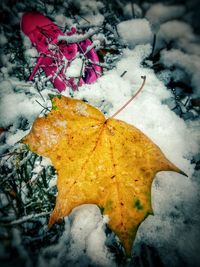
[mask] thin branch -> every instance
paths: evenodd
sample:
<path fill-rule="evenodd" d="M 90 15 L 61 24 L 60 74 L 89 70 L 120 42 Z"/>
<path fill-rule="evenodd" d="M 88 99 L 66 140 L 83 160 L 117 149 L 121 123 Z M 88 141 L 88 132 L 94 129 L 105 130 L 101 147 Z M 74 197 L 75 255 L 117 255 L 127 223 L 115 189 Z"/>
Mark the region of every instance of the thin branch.
<path fill-rule="evenodd" d="M 102 26 L 102 24 L 84 24 L 82 25 L 77 25 L 76 28 L 80 30 L 82 30 L 90 28 L 90 29 L 93 28 L 99 28 L 97 27 L 101 28 Z"/>
<path fill-rule="evenodd" d="M 90 21 L 85 18 L 82 16 L 78 14 L 76 15 L 78 16 L 84 20 L 88 23 L 90 24 Z"/>
<path fill-rule="evenodd" d="M 52 212 L 41 212 L 43 213 L 35 214 L 28 215 L 16 220 L 12 220 L 11 222 L 5 223 L 0 223 L 3 224 L 4 226 L 8 226 L 20 224 L 30 220 L 33 219 L 44 216 L 48 215 Z M 1 221 L 8 221 L 9 219 L 10 218 L 5 218 L 4 220 L 2 217 Z"/>
<path fill-rule="evenodd" d="M 156 38 L 157 38 L 156 34 L 154 34 L 153 39 L 152 47 L 152 51 L 149 57 L 149 58 L 153 58 L 156 44 Z"/>
<path fill-rule="evenodd" d="M 44 110 L 51 111 L 48 107 L 43 106 L 38 100 L 34 100 L 42 107 L 43 107 Z"/>
<path fill-rule="evenodd" d="M 127 72 L 128 71 L 124 71 L 120 76 L 121 77 L 123 77 Z"/>
<path fill-rule="evenodd" d="M 100 45 L 98 44 L 100 43 L 94 42 L 90 45 L 89 45 L 84 53 L 84 56 L 88 53 L 94 48 Z"/>
<path fill-rule="evenodd" d="M 45 101 L 45 100 L 42 94 L 37 86 L 36 85 L 36 89 L 38 92 L 43 101 Z"/>
<path fill-rule="evenodd" d="M 83 73 L 85 62 L 85 56 L 84 59 L 83 59 L 81 68 L 79 78 L 77 85 L 77 91 L 80 83 L 80 81 L 83 75 Z"/>
<path fill-rule="evenodd" d="M 89 30 L 86 34 L 80 35 L 81 34 L 76 34 L 69 36 L 65 36 L 59 35 L 58 37 L 58 41 L 65 41 L 69 44 L 72 43 L 78 43 L 90 38 L 91 37 L 96 34 L 100 32 L 99 31 L 102 29 L 97 29 L 95 30 Z"/>
<path fill-rule="evenodd" d="M 132 1 L 131 0 L 131 5 L 132 17 L 135 18 L 136 17 L 135 14 L 134 2 Z"/>
<path fill-rule="evenodd" d="M 1 154 L 0 153 L 0 158 L 8 156 L 11 156 L 18 153 L 16 152 L 7 152 L 9 153 Z"/>
<path fill-rule="evenodd" d="M 118 115 L 131 101 L 140 93 L 143 88 L 145 84 L 146 78 L 146 76 L 141 76 L 141 77 L 143 80 L 142 84 L 138 91 L 123 105 L 118 111 L 113 114 L 110 118 L 113 118 L 117 116 L 115 115 Z"/>
<path fill-rule="evenodd" d="M 109 64 L 109 65 L 106 63 L 102 63 L 98 62 L 100 63 L 95 62 L 90 59 L 88 59 L 87 62 L 93 65 L 99 66 L 103 68 L 109 69 L 114 68 L 114 65 Z"/>

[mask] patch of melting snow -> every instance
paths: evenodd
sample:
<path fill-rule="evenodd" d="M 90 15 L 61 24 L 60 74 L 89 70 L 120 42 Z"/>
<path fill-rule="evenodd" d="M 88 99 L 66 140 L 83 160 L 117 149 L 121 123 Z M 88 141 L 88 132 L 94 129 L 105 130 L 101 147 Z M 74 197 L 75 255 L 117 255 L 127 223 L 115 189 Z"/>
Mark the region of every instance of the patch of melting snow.
<path fill-rule="evenodd" d="M 55 126 L 66 128 L 67 126 L 67 121 L 65 120 L 55 120 L 54 123 Z"/>
<path fill-rule="evenodd" d="M 58 136 L 54 129 L 51 128 L 51 129 L 47 127 L 46 127 L 42 129 L 42 135 L 46 136 L 45 137 L 43 140 L 43 144 L 44 143 L 48 146 L 50 146 L 56 144 L 59 140 L 59 134 Z"/>
<path fill-rule="evenodd" d="M 87 111 L 87 106 L 85 104 L 81 103 L 77 103 L 76 106 L 76 111 L 81 115 L 88 117 L 89 115 L 89 113 Z"/>

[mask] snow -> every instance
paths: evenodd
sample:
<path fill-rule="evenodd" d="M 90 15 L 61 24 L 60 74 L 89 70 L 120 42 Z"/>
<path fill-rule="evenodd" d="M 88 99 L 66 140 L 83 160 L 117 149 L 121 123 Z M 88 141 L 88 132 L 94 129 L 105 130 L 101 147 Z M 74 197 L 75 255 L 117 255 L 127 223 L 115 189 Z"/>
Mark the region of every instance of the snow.
<path fill-rule="evenodd" d="M 172 20 L 168 22 L 162 24 L 160 28 L 160 32 L 167 42 L 173 40 L 183 38 L 190 40 L 193 40 L 194 38 L 193 30 L 191 26 L 184 22 L 176 20 Z"/>
<path fill-rule="evenodd" d="M 65 29 L 66 25 L 69 29 L 73 24 L 73 21 L 62 14 L 58 14 L 60 15 L 56 15 L 55 18 L 56 23 L 60 28 Z"/>
<path fill-rule="evenodd" d="M 25 57 L 27 57 L 27 59 L 31 57 L 38 57 L 38 53 L 36 49 L 34 48 L 30 48 L 32 49 L 27 49 L 25 53 Z"/>
<path fill-rule="evenodd" d="M 82 35 L 78 34 L 70 35 L 72 36 L 67 36 L 59 35 L 58 37 L 58 41 L 66 41 L 68 43 L 77 43 L 85 40 L 89 38 L 91 38 L 91 36 L 99 32 L 101 30 L 97 29 L 93 30 L 94 29 L 90 29 L 88 32 Z"/>
<path fill-rule="evenodd" d="M 32 176 L 30 182 L 31 183 L 35 182 L 38 178 L 40 173 L 44 170 L 44 167 L 50 166 L 52 164 L 50 160 L 48 158 L 44 158 L 44 156 L 41 160 L 36 162 L 34 167 L 31 172 L 32 174 Z M 55 185 L 55 181 L 53 182 L 52 180 L 51 183 L 49 187 L 51 187 Z"/>
<path fill-rule="evenodd" d="M 110 262 L 109 262 L 106 254 L 108 254 L 107 248 L 105 247 L 105 243 L 106 237 L 104 231 L 105 223 L 103 220 L 102 216 L 98 207 L 94 205 L 84 205 L 74 209 L 70 217 L 72 221 L 71 236 L 71 241 L 70 239 L 71 246 L 69 250 L 70 254 L 72 260 L 80 257 L 82 253 L 86 250 L 86 254 L 95 264 L 99 264 L 102 266 L 110 266 Z M 98 248 L 97 250 L 94 248 Z"/>
<path fill-rule="evenodd" d="M 0 33 L 0 48 L 2 45 L 2 48 L 5 44 L 6 46 L 7 41 L 8 43 L 6 36 L 2 33 Z"/>
<path fill-rule="evenodd" d="M 133 20 L 129 20 L 121 22 L 117 25 L 117 29 L 120 36 L 121 37 L 127 42 L 129 46 L 133 48 L 135 46 L 139 44 L 144 44 L 153 42 L 152 41 L 152 32 L 148 20 L 144 19 L 131 19 Z M 131 33 L 130 31 L 131 29 Z"/>
<path fill-rule="evenodd" d="M 11 63 L 10 60 L 10 55 L 8 56 L 4 54 L 1 54 L 1 62 L 3 66 L 1 67 L 1 71 L 3 75 L 3 76 L 5 79 L 9 78 L 10 74 L 15 66 L 15 64 Z"/>
<path fill-rule="evenodd" d="M 36 100 L 41 101 L 40 97 L 35 96 L 27 98 L 25 92 L 21 92 L 17 94 L 15 93 L 14 88 L 15 88 L 12 84 L 12 80 L 8 80 L 0 83 L 0 89 L 1 87 L 0 94 L 1 95 L 0 102 L 0 112 L 1 116 L 0 121 L 0 127 L 1 127 L 5 128 L 9 126 L 17 123 L 20 119 L 25 118 L 29 120 L 32 123 L 34 119 L 38 116 L 40 111 L 41 111 L 41 107 L 36 103 Z M 23 84 L 22 87 L 23 89 Z"/>
<path fill-rule="evenodd" d="M 103 6 L 103 3 L 99 1 L 93 0 L 94 1 L 86 0 L 78 1 L 80 0 L 74 0 L 73 2 L 74 6 L 75 6 L 80 9 L 80 13 L 83 15 L 93 14 L 98 15 L 99 15 L 99 8 L 100 10 Z"/>
<path fill-rule="evenodd" d="M 200 143 L 199 120 L 184 120 L 171 110 L 176 104 L 176 99 L 170 90 L 166 86 L 172 78 L 176 81 L 181 81 L 191 86 L 193 91 L 192 96 L 199 97 L 200 71 L 200 48 L 198 38 L 195 34 L 192 27 L 188 22 L 177 20 L 185 15 L 186 9 L 183 5 L 175 5 L 167 6 L 161 3 L 149 5 L 145 18 L 132 19 L 131 3 L 127 3 L 124 10 L 124 16 L 129 20 L 124 20 L 116 26 L 121 39 L 128 46 L 121 50 L 115 68 L 104 72 L 102 76 L 93 84 L 83 86 L 73 93 L 74 98 L 86 100 L 90 104 L 102 110 L 107 117 L 111 116 L 127 101 L 135 94 L 142 84 L 141 76 L 146 76 L 146 82 L 142 91 L 116 118 L 135 126 L 152 139 L 161 149 L 170 161 L 186 173 L 188 177 L 172 172 L 161 172 L 156 175 L 152 188 L 152 204 L 155 216 L 150 216 L 140 225 L 132 252 L 137 252 L 137 248 L 143 243 L 156 248 L 161 256 L 166 266 L 180 266 L 180 262 L 185 262 L 186 266 L 198 266 L 199 260 L 199 236 L 197 231 L 199 224 L 199 211 L 198 202 L 200 198 L 198 174 L 192 161 L 198 155 Z M 106 245 L 112 240 L 105 230 L 109 218 L 103 217 L 98 206 L 90 204 L 75 208 L 69 216 L 65 218 L 65 228 L 57 243 L 40 250 L 38 267 L 87 266 L 118 266 L 113 254 Z M 19 81 L 11 72 L 17 62 L 11 64 L 9 53 L 1 56 L 0 105 L 0 126 L 7 131 L 1 134 L 1 152 L 18 148 L 18 143 L 29 131 L 36 117 L 41 116 L 42 106 L 50 108 L 49 93 L 56 93 L 50 83 L 39 93 L 36 89 L 36 83 Z M 102 24 L 105 17 L 100 12 L 104 5 L 99 1 L 86 0 L 82 1 L 75 0 L 73 3 L 91 24 Z M 153 69 L 153 63 L 149 60 L 149 65 L 143 66 L 144 60 L 149 57 L 152 51 L 152 40 L 153 32 L 157 32 L 156 52 L 160 50 L 160 62 L 165 68 L 156 74 Z M 32 182 L 36 181 L 44 166 L 49 166 L 50 162 L 44 157 L 41 162 L 36 162 L 32 170 Z M 78 56 L 67 70 L 67 76 L 79 77 L 82 61 Z M 59 26 L 63 27 L 72 25 L 74 21 L 59 12 L 54 17 Z M 23 42 L 27 59 L 37 56 L 37 51 L 31 47 L 30 41 L 23 35 Z M 46 132 L 46 143 L 52 145 L 57 142 L 56 131 L 44 128 L 42 131 Z M 21 242 L 19 232 L 15 232 L 16 239 L 14 245 L 21 251 L 25 251 L 21 258 L 27 258 L 26 251 Z M 87 117 L 85 105 L 78 104 L 76 108 L 79 113 Z M 141 17 L 142 8 L 134 4 L 135 13 L 136 17 Z M 79 40 L 80 34 L 72 37 L 66 36 L 61 40 L 74 41 Z M 99 38 L 106 40 L 102 32 L 93 36 L 97 44 Z M 1 45 L 7 43 L 7 38 L 2 32 L 0 36 Z M 57 120 L 54 126 L 68 127 L 65 122 Z M 48 190 L 55 186 L 56 176 L 50 181 Z M 92 30 L 80 38 L 91 36 L 99 31 Z M 47 11 L 53 14 L 54 10 L 52 5 L 46 5 Z M 174 47 L 166 50 L 166 43 L 173 42 Z M 69 96 L 69 91 L 64 91 L 63 95 Z M 127 261 L 123 266 L 129 266 Z M 80 20 L 82 26 L 84 20 Z M 26 195 L 24 190 L 24 200 Z M 34 58 L 30 62 L 34 62 Z"/>
<path fill-rule="evenodd" d="M 40 144 L 43 145 L 44 145 L 48 147 L 52 147 L 56 144 L 58 143 L 59 139 L 59 137 L 54 129 L 47 126 L 45 126 L 41 131 L 42 136 L 44 136 L 44 140 L 40 140 Z"/>
<path fill-rule="evenodd" d="M 103 24 L 104 20 L 104 16 L 102 14 L 98 14 L 94 16 L 95 15 L 88 15 L 90 14 L 86 15 L 85 14 L 84 19 L 80 20 L 80 25 L 84 26 L 82 25 L 85 25 L 88 21 L 90 25 L 101 26 Z"/>
<path fill-rule="evenodd" d="M 186 10 L 186 8 L 182 5 L 166 5 L 162 3 L 156 3 L 150 7 L 146 13 L 145 17 L 154 25 L 158 25 L 164 22 L 175 19 L 176 18 L 180 18 L 185 14 Z"/>
<path fill-rule="evenodd" d="M 73 60 L 71 61 L 70 65 L 66 70 L 66 76 L 70 78 L 71 77 L 76 77 L 76 78 L 80 77 L 81 71 L 85 72 L 84 71 L 84 63 L 82 58 L 77 55 L 77 57 Z"/>
<path fill-rule="evenodd" d="M 8 136 L 7 139 L 7 144 L 10 146 L 12 146 L 16 144 L 17 140 L 19 140 L 19 141 L 27 134 L 28 134 L 29 131 L 19 130 L 17 130 L 17 132 L 13 134 Z"/>
<path fill-rule="evenodd" d="M 65 129 L 67 126 L 67 121 L 60 120 L 56 120 L 54 123 L 55 126 L 61 127 Z"/>
<path fill-rule="evenodd" d="M 37 90 L 29 84 L 19 81 L 15 78 L 7 80 L 3 80 L 0 84 L 0 127 L 6 129 L 4 136 L 6 137 L 6 141 L 0 148 L 1 153 L 18 142 L 27 134 L 27 130 L 29 129 L 33 122 L 41 113 L 43 109 L 39 103 L 43 103 L 44 100 L 41 97 L 37 92 Z M 21 130 L 20 127 L 26 128 Z M 47 102 L 43 104 L 48 105 Z M 27 96 L 27 91 L 29 93 Z"/>
<path fill-rule="evenodd" d="M 86 105 L 81 103 L 77 103 L 75 108 L 78 113 L 83 116 L 88 117 L 89 115 L 89 114 L 86 109 L 87 109 L 87 106 Z"/>
<path fill-rule="evenodd" d="M 189 43 L 195 41 L 196 38 L 191 27 L 191 26 L 184 22 L 176 20 L 171 20 L 171 21 L 164 23 L 161 25 L 157 35 L 156 49 L 160 49 L 164 47 L 165 47 L 166 43 L 173 42 L 171 41 L 175 42 L 176 46 L 180 46 L 185 47 L 186 50 L 189 45 Z"/>
<path fill-rule="evenodd" d="M 198 245 L 200 240 L 199 233 L 199 213 L 197 203 L 194 207 L 194 198 L 199 199 L 198 185 L 194 183 L 192 184 L 190 179 L 180 176 L 178 179 L 174 180 L 174 178 L 164 174 L 162 174 L 162 178 L 159 174 L 155 181 L 152 192 L 153 202 L 154 216 L 149 216 L 144 224 L 143 222 L 138 232 L 136 246 L 142 241 L 148 239 L 148 243 L 152 245 L 156 243 L 160 248 L 160 252 L 166 260 L 166 264 L 172 266 L 180 266 L 180 259 L 178 259 L 177 252 L 181 250 L 186 266 L 199 266 L 199 256 L 200 250 Z M 168 251 L 166 255 L 166 247 L 162 245 L 165 243 L 169 244 Z M 185 214 L 189 213 L 192 217 L 186 218 Z M 181 209 L 177 208 L 182 205 Z M 171 261 L 171 257 L 173 257 L 173 261 Z M 156 201 L 157 198 L 161 201 Z M 194 209 L 197 212 L 193 213 Z"/>
<path fill-rule="evenodd" d="M 174 66 L 183 70 L 188 74 L 190 75 L 191 83 L 194 89 L 195 94 L 200 97 L 199 83 L 200 85 L 200 56 L 196 55 L 190 55 L 181 51 L 177 49 L 171 49 L 170 51 L 164 50 L 162 51 L 160 60 L 166 67 L 170 67 Z"/>
<path fill-rule="evenodd" d="M 125 17 L 125 18 L 130 19 L 134 18 L 132 17 L 138 18 L 142 17 L 142 9 L 136 4 L 132 2 L 131 4 L 130 2 L 124 6 L 123 7 L 123 3 L 122 5 L 123 13 Z"/>
<path fill-rule="evenodd" d="M 90 264 L 94 264 L 96 266 L 103 266 L 107 267 L 111 266 L 116 267 L 112 255 L 108 250 L 105 244 L 106 240 L 105 229 L 105 225 L 108 221 L 107 218 L 102 216 L 99 208 L 95 205 L 82 205 L 74 209 L 69 218 L 65 218 L 65 229 L 57 245 L 44 249 L 40 257 L 40 263 L 39 267 L 47 266 L 52 267 L 56 266 L 60 267 L 66 264 L 66 263 L 77 267 L 79 266 L 86 267 Z M 44 260 L 47 254 L 49 257 L 49 261 L 47 264 Z"/>

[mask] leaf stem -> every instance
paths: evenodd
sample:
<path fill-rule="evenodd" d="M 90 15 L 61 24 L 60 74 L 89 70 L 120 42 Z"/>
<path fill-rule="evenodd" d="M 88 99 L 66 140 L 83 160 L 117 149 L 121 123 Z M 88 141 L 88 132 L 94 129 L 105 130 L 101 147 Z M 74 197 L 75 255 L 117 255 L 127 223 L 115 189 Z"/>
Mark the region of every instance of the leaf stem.
<path fill-rule="evenodd" d="M 118 115 L 131 101 L 140 93 L 143 88 L 145 84 L 146 78 L 146 76 L 141 76 L 141 77 L 143 80 L 142 84 L 140 88 L 138 90 L 125 104 L 110 117 L 111 118 L 117 117 L 115 116 Z"/>

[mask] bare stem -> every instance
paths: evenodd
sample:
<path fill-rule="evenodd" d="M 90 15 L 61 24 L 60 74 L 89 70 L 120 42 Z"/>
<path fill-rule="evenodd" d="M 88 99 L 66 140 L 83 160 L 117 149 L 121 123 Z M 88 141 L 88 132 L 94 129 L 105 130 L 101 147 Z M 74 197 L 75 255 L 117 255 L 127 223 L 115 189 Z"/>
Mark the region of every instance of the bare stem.
<path fill-rule="evenodd" d="M 118 111 L 114 113 L 111 117 L 112 118 L 116 117 L 116 115 L 118 115 L 131 101 L 140 93 L 143 88 L 145 84 L 146 78 L 146 76 L 141 76 L 141 77 L 143 80 L 142 84 L 138 91 L 123 105 L 119 110 L 116 110 Z"/>
<path fill-rule="evenodd" d="M 5 223 L 1 223 L 1 225 L 8 226 L 20 224 L 33 219 L 40 217 L 49 215 L 52 212 L 42 212 L 38 214 L 31 214 L 23 217 L 19 219 L 14 220 L 13 221 L 11 217 L 11 219 L 12 221 Z M 9 219 L 7 218 L 4 220 L 8 221 Z"/>
<path fill-rule="evenodd" d="M 43 106 L 38 100 L 34 100 L 42 107 L 43 107 L 44 110 L 51 111 L 48 107 Z"/>
<path fill-rule="evenodd" d="M 7 156 L 11 156 L 18 153 L 14 152 L 7 152 L 9 153 L 1 154 L 0 153 L 0 158 L 6 157 Z"/>
<path fill-rule="evenodd" d="M 69 44 L 74 43 L 78 43 L 90 38 L 94 35 L 100 32 L 101 29 L 97 29 L 93 30 L 90 30 L 86 33 L 82 35 L 76 34 L 69 36 L 64 36 L 60 35 L 59 34 L 58 39 L 59 43 L 61 41 L 65 41 Z"/>

